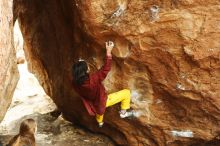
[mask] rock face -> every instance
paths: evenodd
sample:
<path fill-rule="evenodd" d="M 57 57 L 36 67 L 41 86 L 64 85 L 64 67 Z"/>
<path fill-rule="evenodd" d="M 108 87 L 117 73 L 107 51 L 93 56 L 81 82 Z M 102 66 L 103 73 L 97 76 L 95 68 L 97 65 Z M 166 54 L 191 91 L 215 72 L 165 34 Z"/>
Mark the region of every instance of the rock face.
<path fill-rule="evenodd" d="M 209 141 L 218 143 L 220 131 L 220 43 L 220 0 L 168 0 L 110 0 L 64 0 L 43 1 L 39 0 L 26 1 L 22 0 L 14 0 L 14 14 L 19 20 L 25 43 L 24 49 L 29 63 L 29 69 L 36 74 L 41 84 L 47 93 L 51 97 L 67 119 L 80 124 L 96 132 L 103 133 L 111 137 L 120 145 L 178 146 L 185 145 L 202 145 Z M 118 115 L 119 105 L 108 109 L 105 115 L 105 124 L 104 128 L 98 128 L 94 118 L 88 116 L 80 99 L 71 86 L 71 64 L 81 57 L 89 62 L 93 71 L 100 67 L 103 63 L 103 58 L 105 53 L 104 44 L 108 40 L 112 40 L 117 44 L 113 52 L 113 62 L 112 69 L 104 83 L 108 93 L 114 92 L 126 88 L 132 89 L 132 108 L 137 111 L 137 119 L 120 119 Z"/>
<path fill-rule="evenodd" d="M 16 58 L 15 53 L 15 51 L 13 45 L 13 16 L 12 7 L 13 1 L 11 0 L 1 0 L 0 3 L 0 33 L 1 31 L 0 38 L 0 121 L 2 120 L 11 102 L 12 96 L 18 80 L 19 75 L 18 75 Z"/>

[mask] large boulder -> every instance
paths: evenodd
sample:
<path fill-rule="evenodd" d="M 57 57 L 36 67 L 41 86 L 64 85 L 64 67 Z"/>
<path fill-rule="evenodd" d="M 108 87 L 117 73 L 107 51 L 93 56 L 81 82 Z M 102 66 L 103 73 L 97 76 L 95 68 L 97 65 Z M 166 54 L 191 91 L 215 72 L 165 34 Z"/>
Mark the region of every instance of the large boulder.
<path fill-rule="evenodd" d="M 177 1 L 171 0 L 152 0 L 148 1 L 142 0 L 71 0 L 55 0 L 51 1 L 35 0 L 30 1 L 22 0 L 14 0 L 14 14 L 18 19 L 24 39 L 24 47 L 30 70 L 36 75 L 47 94 L 51 97 L 67 119 L 80 124 L 96 132 L 104 133 L 121 145 L 175 146 L 186 145 L 200 145 L 206 142 L 212 141 L 216 142 L 220 132 L 220 44 L 220 4 L 219 0 L 181 0 Z M 102 65 L 105 52 L 104 45 L 106 40 L 112 40 L 117 44 L 113 52 L 113 63 L 111 71 L 104 83 L 108 93 L 114 92 L 126 88 L 132 89 L 132 106 L 137 112 L 135 119 L 120 119 L 118 115 L 119 105 L 108 109 L 105 115 L 105 124 L 103 128 L 98 128 L 95 119 L 87 114 L 80 99 L 71 86 L 71 65 L 79 58 L 83 58 L 89 62 L 93 71 L 97 70 Z"/>
<path fill-rule="evenodd" d="M 0 121 L 2 120 L 11 102 L 15 87 L 16 87 L 19 77 L 18 71 L 17 68 L 17 63 L 15 51 L 13 44 L 13 13 L 12 9 L 13 1 L 11 0 L 1 0 L 0 3 Z"/>

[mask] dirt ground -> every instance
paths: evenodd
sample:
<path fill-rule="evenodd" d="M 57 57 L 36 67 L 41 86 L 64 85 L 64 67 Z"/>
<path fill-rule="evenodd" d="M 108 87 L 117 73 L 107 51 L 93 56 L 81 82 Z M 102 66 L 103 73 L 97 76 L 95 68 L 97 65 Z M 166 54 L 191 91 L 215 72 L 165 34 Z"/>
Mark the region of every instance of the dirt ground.
<path fill-rule="evenodd" d="M 60 116 L 58 118 L 50 113 L 46 114 L 36 114 L 28 117 L 32 117 L 36 119 L 38 124 L 38 131 L 36 135 L 36 138 L 37 146 L 115 146 L 115 144 L 108 138 L 102 135 L 92 133 L 89 131 L 71 123 L 65 120 Z M 0 146 L 5 146 L 8 142 L 13 136 L 9 135 L 0 136 Z M 19 129 L 19 124 L 18 127 L 15 127 Z"/>

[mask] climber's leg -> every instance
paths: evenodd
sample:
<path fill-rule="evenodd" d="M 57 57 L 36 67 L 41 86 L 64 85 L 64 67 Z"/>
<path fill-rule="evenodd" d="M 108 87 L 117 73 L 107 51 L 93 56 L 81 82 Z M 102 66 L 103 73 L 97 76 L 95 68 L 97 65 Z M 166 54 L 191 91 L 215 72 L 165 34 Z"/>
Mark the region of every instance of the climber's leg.
<path fill-rule="evenodd" d="M 135 112 L 133 110 L 128 112 L 127 110 L 130 109 L 131 94 L 130 90 L 126 89 L 120 91 L 119 92 L 113 93 L 109 95 L 108 94 L 108 98 L 106 106 L 108 107 L 118 103 L 121 102 L 121 106 L 120 117 L 122 118 L 134 116 Z"/>
<path fill-rule="evenodd" d="M 104 123 L 103 120 L 104 115 L 102 115 L 96 114 L 96 120 L 98 123 L 100 128 L 101 127 L 102 127 Z"/>
<path fill-rule="evenodd" d="M 121 102 L 121 109 L 124 110 L 130 109 L 130 105 L 131 95 L 130 90 L 126 89 L 119 91 L 108 95 L 107 104 L 106 102 L 106 107 L 108 107 L 116 104 Z"/>
<path fill-rule="evenodd" d="M 127 109 L 130 109 L 130 105 L 131 95 L 130 90 L 126 89 L 123 90 L 119 91 L 108 95 L 107 104 L 106 102 L 106 107 L 108 107 L 116 104 L 121 102 L 121 108 L 120 117 L 121 115 L 122 113 L 123 115 L 128 113 L 127 111 L 126 113 Z M 96 114 L 96 120 L 99 124 L 99 125 L 101 128 L 104 122 L 103 121 L 103 119 L 104 115 L 102 115 Z M 127 114 L 126 117 L 128 117 Z"/>

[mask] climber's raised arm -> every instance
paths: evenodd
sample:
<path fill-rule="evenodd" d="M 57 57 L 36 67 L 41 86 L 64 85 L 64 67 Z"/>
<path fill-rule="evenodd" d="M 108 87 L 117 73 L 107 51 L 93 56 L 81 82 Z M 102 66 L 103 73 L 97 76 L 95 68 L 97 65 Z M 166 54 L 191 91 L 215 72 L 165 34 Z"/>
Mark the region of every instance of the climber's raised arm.
<path fill-rule="evenodd" d="M 107 43 L 106 41 L 106 55 L 105 62 L 103 66 L 101 68 L 96 74 L 97 74 L 100 81 L 103 81 L 106 77 L 111 68 L 112 55 L 111 53 L 114 46 L 114 43 L 112 41 L 108 41 Z"/>

